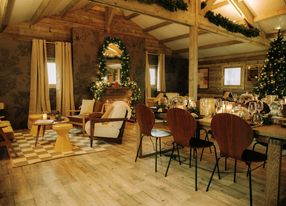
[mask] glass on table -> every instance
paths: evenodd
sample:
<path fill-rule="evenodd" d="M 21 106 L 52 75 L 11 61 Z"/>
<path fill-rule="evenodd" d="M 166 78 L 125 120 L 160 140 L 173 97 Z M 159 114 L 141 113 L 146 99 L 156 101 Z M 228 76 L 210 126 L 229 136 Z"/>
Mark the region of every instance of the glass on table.
<path fill-rule="evenodd" d="M 257 108 L 257 103 L 255 102 L 249 102 L 248 106 L 248 110 L 251 115 L 252 118 L 254 116 L 252 115 L 256 112 Z"/>
<path fill-rule="evenodd" d="M 255 103 L 257 104 L 256 107 L 258 112 L 261 113 L 261 112 L 264 108 L 264 104 L 263 101 L 259 100 Z"/>

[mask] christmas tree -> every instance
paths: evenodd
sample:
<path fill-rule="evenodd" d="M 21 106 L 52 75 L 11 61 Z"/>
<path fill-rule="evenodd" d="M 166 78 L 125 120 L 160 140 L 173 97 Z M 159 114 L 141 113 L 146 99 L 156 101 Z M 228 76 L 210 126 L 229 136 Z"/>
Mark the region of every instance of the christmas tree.
<path fill-rule="evenodd" d="M 270 47 L 263 67 L 261 71 L 257 86 L 255 86 L 253 91 L 261 97 L 265 97 L 267 95 L 278 95 L 280 99 L 281 97 L 286 96 L 286 43 L 279 29 L 278 34 L 276 39 L 270 43 Z"/>

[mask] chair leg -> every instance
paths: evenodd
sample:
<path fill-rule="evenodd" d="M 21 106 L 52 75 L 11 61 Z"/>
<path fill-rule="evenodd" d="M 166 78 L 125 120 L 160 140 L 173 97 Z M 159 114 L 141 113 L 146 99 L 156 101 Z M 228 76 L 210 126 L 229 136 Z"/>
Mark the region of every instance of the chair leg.
<path fill-rule="evenodd" d="M 158 142 L 158 138 L 156 138 L 155 143 L 155 172 L 157 172 L 157 154 L 158 150 L 157 152 Z"/>
<path fill-rule="evenodd" d="M 176 146 L 178 157 L 179 163 L 181 166 L 181 162 L 179 150 L 179 146 L 177 144 Z"/>
<path fill-rule="evenodd" d="M 189 168 L 191 168 L 191 164 L 192 156 L 192 148 L 190 146 L 190 151 L 189 164 Z"/>
<path fill-rule="evenodd" d="M 218 165 L 220 159 L 219 157 L 216 161 L 215 165 L 210 178 L 208 185 L 206 189 L 206 191 L 208 191 L 213 178 L 213 177 L 215 170 Z"/>
<path fill-rule="evenodd" d="M 142 143 L 143 135 L 141 135 L 140 140 L 137 151 L 135 161 L 136 162 L 139 155 L 139 152 L 142 146 Z"/>
<path fill-rule="evenodd" d="M 203 154 L 204 152 L 204 148 L 202 148 L 201 156 L 200 157 L 200 161 L 202 161 Z M 205 139 L 207 141 L 209 141 L 208 134 L 208 132 L 206 132 Z M 209 147 L 210 153 L 212 153 L 211 147 Z"/>
<path fill-rule="evenodd" d="M 197 191 L 197 150 L 198 149 L 194 148 L 195 160 L 195 191 Z"/>
<path fill-rule="evenodd" d="M 162 156 L 162 152 L 161 143 L 161 138 L 159 138 L 159 144 L 160 156 Z"/>
<path fill-rule="evenodd" d="M 235 184 L 236 181 L 236 174 L 237 164 L 237 160 L 235 158 L 234 171 L 234 179 L 233 180 Z"/>
<path fill-rule="evenodd" d="M 218 158 L 217 156 L 217 153 L 215 145 L 213 145 L 214 149 L 215 157 L 216 162 Z M 217 168 L 218 172 L 217 170 L 218 174 L 218 178 L 221 179 L 219 167 L 218 163 L 217 166 Z"/>
<path fill-rule="evenodd" d="M 94 146 L 93 145 L 93 136 L 90 136 L 90 147 Z"/>
<path fill-rule="evenodd" d="M 173 143 L 173 146 L 169 161 L 165 174 L 165 177 L 167 177 L 168 171 L 170 166 L 171 160 L 172 160 L 175 148 L 175 143 Z"/>
<path fill-rule="evenodd" d="M 249 181 L 249 188 L 250 202 L 250 206 L 254 205 L 253 204 L 252 197 L 252 182 L 251 169 L 251 165 L 252 164 L 248 163 L 248 167 Z"/>

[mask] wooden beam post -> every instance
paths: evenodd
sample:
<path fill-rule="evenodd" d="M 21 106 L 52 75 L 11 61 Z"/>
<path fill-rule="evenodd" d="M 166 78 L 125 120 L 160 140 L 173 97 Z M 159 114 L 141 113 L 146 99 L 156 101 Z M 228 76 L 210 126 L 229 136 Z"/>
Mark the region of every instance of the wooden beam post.
<path fill-rule="evenodd" d="M 4 31 L 4 30 L 8 24 L 10 20 L 12 12 L 14 6 L 15 0 L 1 0 L 0 3 L 0 33 Z"/>
<path fill-rule="evenodd" d="M 198 75 L 198 16 L 200 9 L 200 5 L 201 1 L 199 0 L 192 0 L 191 3 L 191 11 L 195 18 L 194 26 L 190 26 L 190 34 L 189 39 L 190 37 L 189 54 L 189 79 L 188 83 L 189 91 L 189 96 L 193 98 L 195 100 L 197 100 L 197 95 Z"/>
<path fill-rule="evenodd" d="M 113 18 L 115 11 L 114 13 L 114 8 L 110 7 L 106 7 L 106 11 L 105 24 L 105 28 L 108 34 L 109 32 L 110 34 L 110 28 Z"/>

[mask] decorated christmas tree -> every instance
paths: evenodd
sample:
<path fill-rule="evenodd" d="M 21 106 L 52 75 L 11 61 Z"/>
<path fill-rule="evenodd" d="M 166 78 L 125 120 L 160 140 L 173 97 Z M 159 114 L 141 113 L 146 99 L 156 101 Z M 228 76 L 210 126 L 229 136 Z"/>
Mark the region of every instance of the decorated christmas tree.
<path fill-rule="evenodd" d="M 277 37 L 274 41 L 271 42 L 267 58 L 261 71 L 257 86 L 255 87 L 254 88 L 254 92 L 258 94 L 260 97 L 264 97 L 267 95 L 278 95 L 281 99 L 281 97 L 286 96 L 286 42 L 284 39 L 279 29 Z"/>

